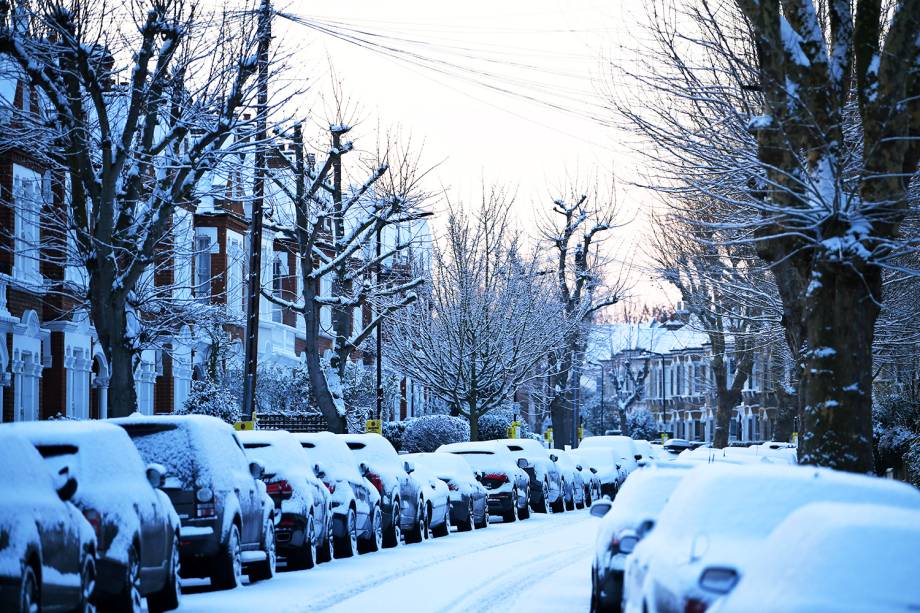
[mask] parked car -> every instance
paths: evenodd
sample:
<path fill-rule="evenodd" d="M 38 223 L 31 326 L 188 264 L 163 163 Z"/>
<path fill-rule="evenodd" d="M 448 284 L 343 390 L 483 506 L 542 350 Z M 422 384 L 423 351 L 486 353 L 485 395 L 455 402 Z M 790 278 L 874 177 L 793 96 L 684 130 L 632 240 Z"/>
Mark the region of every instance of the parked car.
<path fill-rule="evenodd" d="M 634 439 L 633 443 L 638 453 L 642 458 L 638 461 L 643 461 L 646 463 L 661 460 L 662 451 L 661 447 L 653 446 L 649 441 L 640 439 Z"/>
<path fill-rule="evenodd" d="M 601 497 L 601 489 L 602 483 L 598 475 L 597 469 L 582 462 L 581 456 L 577 454 L 577 449 L 570 451 L 566 451 L 566 455 L 572 460 L 579 475 L 579 479 L 583 485 L 583 490 L 582 497 L 584 506 L 590 506 L 593 502 Z"/>
<path fill-rule="evenodd" d="M 426 494 L 417 480 L 410 478 L 410 473 L 415 469 L 412 464 L 401 459 L 389 441 L 377 434 L 346 434 L 341 436 L 358 461 L 364 463 L 368 467 L 367 479 L 374 484 L 382 498 L 384 542 L 390 546 L 396 545 L 404 533 L 406 542 L 418 542 L 424 539 L 428 533 Z"/>
<path fill-rule="evenodd" d="M 417 468 L 421 465 L 447 484 L 449 492 L 451 523 L 457 526 L 459 531 L 467 531 L 477 528 L 487 527 L 489 522 L 488 493 L 486 489 L 477 479 L 468 462 L 453 453 L 419 453 L 406 456 L 414 461 Z"/>
<path fill-rule="evenodd" d="M 140 611 L 143 597 L 148 599 L 148 609 L 156 611 L 172 610 L 178 607 L 181 593 L 178 574 L 179 520 L 168 497 L 158 489 L 162 483 L 163 467 L 157 464 L 145 465 L 124 429 L 105 422 L 60 420 L 16 423 L 8 427 L 32 442 L 53 474 L 65 468 L 79 479 L 79 487 L 71 500 L 89 522 L 96 534 L 97 603 L 103 610 Z"/>
<path fill-rule="evenodd" d="M 360 551 L 376 551 L 384 546 L 384 524 L 381 494 L 376 486 L 367 479 L 370 469 L 363 463 L 359 463 L 349 449 L 344 440 L 328 432 L 314 433 L 298 433 L 294 435 L 315 468 L 317 476 L 321 479 L 330 493 L 331 507 L 334 520 L 330 526 L 329 543 L 352 533 L 348 526 L 355 525 L 357 545 Z M 325 550 L 321 559 L 331 559 L 332 553 Z"/>
<path fill-rule="evenodd" d="M 509 450 L 514 458 L 525 458 L 529 465 L 525 468 L 530 478 L 530 508 L 537 512 L 561 512 L 565 510 L 564 491 L 562 476 L 553 459 L 554 450 L 548 458 L 546 451 L 542 444 L 532 439 L 503 439 L 496 442 Z"/>
<path fill-rule="evenodd" d="M 628 611 L 704 610 L 731 590 L 729 569 L 737 575 L 744 558 L 762 553 L 766 538 L 774 528 L 796 509 L 813 502 L 877 503 L 916 510 L 920 507 L 920 490 L 904 483 L 818 468 L 764 464 L 740 466 L 720 463 L 701 467 L 686 476 L 674 491 L 658 518 L 654 530 L 638 544 L 627 562 L 624 580 L 624 589 Z"/>
<path fill-rule="evenodd" d="M 265 469 L 258 461 L 248 460 L 233 429 L 218 418 L 197 415 L 144 417 L 139 416 L 110 420 L 125 429 L 145 461 L 162 464 L 166 470 L 162 489 L 169 496 L 181 521 L 180 536 L 181 575 L 185 577 L 210 577 L 212 586 L 223 589 L 239 586 L 244 571 L 253 582 L 274 576 L 276 560 L 274 524 L 274 505 L 260 479 Z"/>
<path fill-rule="evenodd" d="M 670 496 L 687 472 L 687 464 L 669 463 L 660 467 L 650 467 L 639 470 L 626 482 L 615 500 L 601 499 L 594 502 L 590 510 L 591 515 L 602 518 L 596 538 L 591 580 L 592 589 L 591 610 L 598 612 L 619 612 L 623 595 L 623 575 L 627 557 L 641 538 L 653 528 L 656 519 Z"/>
<path fill-rule="evenodd" d="M 588 466 L 592 469 L 599 483 L 600 495 L 614 498 L 627 475 L 626 471 L 622 467 L 620 458 L 613 450 L 605 447 L 585 448 L 581 447 L 570 452 L 573 458 L 583 466 Z"/>
<path fill-rule="evenodd" d="M 275 530 L 278 552 L 285 557 L 288 567 L 294 569 L 311 568 L 318 560 L 318 552 L 330 546 L 327 542 L 332 515 L 328 489 L 314 474 L 314 466 L 294 436 L 285 431 L 245 431 L 237 434 L 249 459 L 259 461 L 265 469 L 261 478 L 265 484 L 267 493 L 272 500 L 277 520 Z M 341 556 L 348 557 L 354 553 L 353 540 L 346 537 L 338 548 Z"/>
<path fill-rule="evenodd" d="M 585 505 L 586 493 L 586 484 L 580 469 L 569 453 L 563 450 L 552 450 L 546 449 L 547 455 L 556 465 L 562 476 L 562 480 L 565 506 L 567 510 L 573 510 L 577 507 L 582 509 Z"/>
<path fill-rule="evenodd" d="M 488 493 L 487 501 L 490 514 L 501 515 L 504 522 L 511 522 L 529 517 L 530 502 L 529 498 L 530 486 L 530 478 L 523 468 L 529 465 L 526 459 L 521 458 L 515 459 L 505 447 L 493 441 L 479 442 L 455 443 L 443 445 L 437 449 L 438 453 L 450 453 L 461 456 L 470 466 Z"/>
<path fill-rule="evenodd" d="M 36 611 L 93 611 L 96 581 L 96 537 L 93 529 L 80 511 L 70 501 L 78 488 L 78 479 L 65 466 L 52 474 L 35 448 L 25 439 L 3 426 L 0 430 L 0 491 L 5 493 L 0 500 L 0 610 L 18 613 L 32 613 Z"/>
<path fill-rule="evenodd" d="M 438 478 L 436 473 L 423 464 L 417 464 L 415 454 L 405 454 L 400 456 L 413 467 L 410 477 L 419 483 L 420 489 L 424 494 L 426 507 L 425 511 L 427 527 L 433 537 L 443 537 L 449 534 L 451 525 L 449 487 L 445 482 Z"/>
<path fill-rule="evenodd" d="M 730 447 L 719 449 L 706 446 L 693 449 L 688 449 L 680 453 L 676 460 L 680 462 L 695 462 L 741 464 L 790 464 L 788 455 L 784 456 L 757 453 L 758 450 L 745 447 Z"/>
<path fill-rule="evenodd" d="M 588 437 L 582 440 L 578 449 L 606 448 L 612 450 L 617 458 L 617 462 L 625 471 L 627 475 L 634 471 L 638 466 L 638 461 L 642 459 L 642 455 L 637 448 L 633 439 L 627 436 L 619 435 L 614 435 L 608 436 L 598 436 Z"/>
<path fill-rule="evenodd" d="M 672 438 L 665 441 L 662 446 L 664 452 L 669 455 L 664 459 L 676 459 L 679 454 L 688 449 L 694 449 L 698 447 L 686 439 Z"/>
<path fill-rule="evenodd" d="M 714 605 L 712 612 L 751 611 L 755 610 L 800 613 L 816 611 L 867 611 L 891 613 L 915 610 L 920 602 L 920 586 L 916 574 L 916 553 L 920 548 L 920 511 L 869 504 L 814 503 L 799 508 L 778 525 L 765 542 L 763 550 L 744 557 L 741 568 L 712 570 L 700 580 L 719 591 L 737 585 L 728 596 Z"/>

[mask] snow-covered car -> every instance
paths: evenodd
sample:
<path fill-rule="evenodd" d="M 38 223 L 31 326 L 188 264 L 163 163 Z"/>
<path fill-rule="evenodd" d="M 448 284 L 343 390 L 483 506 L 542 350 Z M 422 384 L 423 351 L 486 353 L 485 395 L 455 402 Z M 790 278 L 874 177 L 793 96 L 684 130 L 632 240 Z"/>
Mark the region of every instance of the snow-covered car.
<path fill-rule="evenodd" d="M 652 445 L 649 441 L 640 439 L 634 439 L 633 443 L 637 451 L 641 457 L 640 461 L 651 462 L 661 460 L 662 451 L 660 447 Z"/>
<path fill-rule="evenodd" d="M 737 569 L 746 557 L 762 552 L 768 534 L 793 511 L 812 502 L 876 503 L 917 510 L 920 506 L 920 491 L 904 483 L 818 468 L 767 464 L 737 465 L 717 463 L 703 466 L 687 474 L 672 494 L 650 534 L 640 542 L 628 560 L 624 580 L 625 597 L 628 611 L 647 611 L 704 610 L 732 589 L 723 584 L 715 590 L 717 569 Z"/>
<path fill-rule="evenodd" d="M 504 522 L 510 522 L 529 517 L 529 492 L 530 478 L 522 467 L 528 465 L 525 459 L 515 459 L 505 447 L 492 441 L 445 444 L 438 448 L 436 452 L 450 453 L 461 456 L 470 466 L 488 493 L 487 501 L 490 514 L 501 515 Z"/>
<path fill-rule="evenodd" d="M 401 457 L 413 468 L 410 477 L 417 481 L 424 496 L 425 502 L 425 520 L 426 528 L 432 536 L 437 537 L 447 536 L 450 532 L 451 522 L 449 489 L 447 484 L 438 477 L 436 473 L 425 465 L 417 463 L 415 454 L 406 454 Z M 422 538 L 428 538 L 429 534 L 426 531 Z"/>
<path fill-rule="evenodd" d="M 377 487 L 365 477 L 370 471 L 365 464 L 358 462 L 343 439 L 329 432 L 297 433 L 293 434 L 314 466 L 316 474 L 322 481 L 330 493 L 330 502 L 334 520 L 330 528 L 332 542 L 346 534 L 350 534 L 348 527 L 353 524 L 357 526 L 357 543 L 360 551 L 376 551 L 384 545 L 383 511 L 381 503 L 381 495 Z M 331 554 L 324 550 L 325 554 L 320 559 L 331 559 Z"/>
<path fill-rule="evenodd" d="M 577 464 L 565 450 L 546 449 L 547 456 L 555 463 L 562 476 L 563 499 L 567 510 L 573 510 L 577 507 L 582 509 L 585 505 L 586 485 L 581 472 L 577 467 Z"/>
<path fill-rule="evenodd" d="M 81 611 L 92 610 L 96 577 L 95 553 L 96 541 L 94 531 L 81 512 L 69 501 L 78 489 L 78 480 L 65 467 L 52 474 L 34 447 L 25 439 L 9 431 L 4 425 L 0 430 L 0 490 L 5 493 L 0 496 L 0 610 L 23 613 L 46 610 Z"/>
<path fill-rule="evenodd" d="M 160 489 L 164 468 L 156 464 L 145 465 L 124 429 L 105 422 L 60 420 L 9 424 L 10 429 L 30 441 L 36 448 L 53 474 L 65 468 L 79 480 L 79 487 L 71 500 L 89 522 L 96 534 L 97 602 L 102 609 L 140 611 L 142 598 L 147 598 L 149 610 L 162 611 L 178 608 L 181 593 L 178 574 L 179 520 L 168 497 Z"/>
<path fill-rule="evenodd" d="M 717 590 L 723 590 L 737 584 L 730 594 L 712 608 L 712 612 L 755 611 L 782 611 L 790 613 L 804 613 L 816 611 L 871 611 L 879 613 L 891 613 L 916 610 L 920 601 L 920 586 L 916 574 L 916 555 L 920 548 L 920 511 L 873 505 L 814 503 L 802 507 L 788 516 L 769 536 L 762 551 L 746 557 L 739 568 L 723 568 L 710 570 L 704 581 Z"/>
<path fill-rule="evenodd" d="M 660 466 L 650 466 L 635 472 L 625 484 L 614 501 L 605 498 L 594 502 L 590 511 L 593 516 L 602 517 L 596 538 L 594 556 L 592 562 L 592 597 L 591 611 L 619 611 L 623 594 L 623 575 L 627 558 L 642 536 L 649 532 L 672 492 L 687 473 L 687 464 L 668 463 Z"/>
<path fill-rule="evenodd" d="M 741 464 L 790 464 L 789 456 L 782 456 L 757 453 L 758 448 L 738 447 L 729 447 L 719 449 L 706 446 L 693 449 L 688 449 L 680 453 L 677 457 L 678 462 L 695 462 Z"/>
<path fill-rule="evenodd" d="M 468 462 L 454 454 L 437 452 L 410 454 L 404 457 L 415 462 L 417 468 L 422 466 L 430 471 L 447 484 L 449 492 L 451 523 L 457 526 L 459 531 L 466 531 L 487 526 L 489 521 L 488 500 L 488 493 L 484 486 L 478 481 Z"/>
<path fill-rule="evenodd" d="M 419 542 L 427 534 L 426 517 L 426 496 L 417 480 L 411 478 L 409 473 L 413 470 L 413 466 L 401 459 L 389 441 L 378 434 L 345 434 L 340 435 L 357 460 L 367 466 L 368 470 L 366 477 L 377 488 L 382 500 L 384 542 L 391 546 L 399 542 L 404 533 L 407 542 Z"/>
<path fill-rule="evenodd" d="M 508 449 L 514 458 L 523 458 L 529 463 L 525 469 L 530 477 L 530 508 L 537 512 L 561 512 L 565 510 L 564 491 L 561 473 L 552 459 L 547 455 L 545 447 L 538 441 L 531 439 L 502 439 L 495 442 Z"/>
<path fill-rule="evenodd" d="M 613 450 L 606 447 L 584 448 L 580 447 L 568 453 L 581 465 L 589 467 L 593 472 L 599 483 L 599 488 L 600 495 L 614 498 L 627 475 L 618 456 Z"/>
<path fill-rule="evenodd" d="M 233 428 L 218 418 L 198 415 L 172 416 L 135 416 L 110 420 L 125 429 L 145 461 L 159 463 L 166 469 L 162 490 L 168 495 L 181 521 L 180 536 L 181 576 L 186 577 L 209 577 L 213 586 L 223 590 L 241 585 L 242 574 L 246 572 L 252 581 L 270 578 L 274 575 L 276 559 L 274 525 L 274 506 L 261 479 L 264 467 L 258 462 L 247 458 Z"/>
<path fill-rule="evenodd" d="M 265 469 L 261 478 L 272 501 L 278 520 L 275 527 L 278 553 L 285 557 L 288 567 L 295 569 L 311 568 L 318 561 L 318 552 L 329 550 L 328 538 L 330 533 L 329 524 L 333 521 L 328 489 L 314 474 L 314 466 L 295 437 L 286 431 L 244 431 L 237 434 L 248 458 L 260 462 Z M 341 557 L 348 557 L 354 554 L 355 539 L 343 530 L 342 538 L 336 542 L 336 549 Z"/>
<path fill-rule="evenodd" d="M 590 506 L 593 501 L 601 497 L 601 482 L 596 469 L 581 462 L 580 456 L 573 450 L 565 452 L 572 460 L 575 464 L 575 468 L 579 475 L 579 479 L 583 485 L 583 490 L 582 494 L 583 506 Z"/>
<path fill-rule="evenodd" d="M 579 445 L 579 449 L 583 449 L 606 448 L 612 450 L 618 459 L 617 462 L 625 470 L 627 475 L 638 468 L 638 461 L 643 457 L 637 448 L 633 439 L 627 436 L 619 435 L 605 435 L 603 436 L 594 436 L 583 439 Z"/>

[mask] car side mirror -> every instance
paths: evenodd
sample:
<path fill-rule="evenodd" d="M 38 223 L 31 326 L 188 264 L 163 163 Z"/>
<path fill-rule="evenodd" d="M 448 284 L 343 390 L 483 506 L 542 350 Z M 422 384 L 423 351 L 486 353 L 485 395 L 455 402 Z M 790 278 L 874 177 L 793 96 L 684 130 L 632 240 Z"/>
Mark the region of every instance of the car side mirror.
<path fill-rule="evenodd" d="M 365 477 L 370 471 L 369 467 L 363 462 L 362 462 L 358 464 L 359 471 L 362 477 Z"/>
<path fill-rule="evenodd" d="M 74 476 L 71 475 L 69 466 L 63 466 L 54 477 L 54 483 L 55 489 L 59 497 L 63 501 L 68 501 L 73 497 L 77 489 L 77 482 Z"/>
<path fill-rule="evenodd" d="M 313 470 L 315 476 L 320 479 L 324 478 L 326 474 L 322 469 L 318 463 L 314 465 Z"/>
<path fill-rule="evenodd" d="M 597 473 L 597 469 L 593 467 L 590 467 L 589 470 L 593 473 L 591 474 L 595 474 Z"/>
<path fill-rule="evenodd" d="M 252 477 L 257 480 L 261 479 L 265 471 L 264 467 L 261 463 L 257 461 L 251 461 L 249 464 L 249 470 Z"/>
<path fill-rule="evenodd" d="M 549 456 L 550 458 L 554 463 L 558 461 L 558 456 L 554 454 L 550 454 Z"/>
<path fill-rule="evenodd" d="M 654 527 L 656 521 L 649 519 L 642 521 L 638 528 L 637 534 L 640 539 L 645 537 Z"/>
<path fill-rule="evenodd" d="M 405 472 L 410 474 L 415 471 L 415 466 L 413 462 L 406 460 L 404 463 L 404 468 Z"/>
<path fill-rule="evenodd" d="M 522 469 L 527 469 L 531 467 L 530 463 L 524 458 L 518 458 L 517 461 L 517 466 Z"/>
<path fill-rule="evenodd" d="M 605 498 L 594 501 L 590 508 L 590 514 L 595 517 L 603 517 L 609 512 L 612 507 L 612 503 L 609 499 Z"/>
<path fill-rule="evenodd" d="M 635 460 L 638 461 L 642 459 L 642 455 L 640 454 L 635 454 L 634 457 Z"/>
<path fill-rule="evenodd" d="M 582 471 L 583 469 L 582 465 L 577 463 L 576 468 L 578 471 Z"/>
<path fill-rule="evenodd" d="M 622 532 L 619 536 L 619 546 L 618 544 L 619 553 L 628 554 L 632 554 L 640 539 L 634 532 L 628 530 Z"/>
<path fill-rule="evenodd" d="M 162 487 L 166 471 L 162 465 L 157 463 L 152 463 L 147 466 L 145 473 L 146 477 L 152 488 L 156 489 Z"/>

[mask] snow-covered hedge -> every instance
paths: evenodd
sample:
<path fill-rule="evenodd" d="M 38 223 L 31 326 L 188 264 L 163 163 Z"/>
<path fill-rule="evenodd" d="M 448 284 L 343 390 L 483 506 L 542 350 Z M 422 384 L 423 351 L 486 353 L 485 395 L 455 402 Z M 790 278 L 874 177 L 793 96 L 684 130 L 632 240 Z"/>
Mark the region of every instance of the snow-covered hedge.
<path fill-rule="evenodd" d="M 507 438 L 509 429 L 513 420 L 514 412 L 512 408 L 504 408 L 494 409 L 479 417 L 478 422 L 478 436 L 479 440 L 494 440 Z M 530 434 L 526 421 L 520 418 L 521 428 L 522 431 L 518 434 L 522 438 L 528 438 Z"/>
<path fill-rule="evenodd" d="M 904 456 L 904 462 L 907 481 L 917 487 L 920 487 L 920 437 L 915 437 L 912 442 L 907 452 Z"/>
<path fill-rule="evenodd" d="M 403 451 L 402 442 L 404 433 L 408 424 L 415 420 L 413 419 L 401 421 L 400 422 L 392 421 L 382 422 L 382 436 L 390 442 L 396 451 Z"/>
<path fill-rule="evenodd" d="M 219 418 L 228 423 L 233 424 L 240 420 L 241 412 L 240 404 L 228 388 L 214 383 L 208 380 L 192 382 L 190 393 L 183 406 L 173 413 L 182 415 L 189 414 L 207 415 Z"/>
<path fill-rule="evenodd" d="M 651 412 L 646 409 L 640 408 L 628 410 L 626 419 L 627 423 L 628 431 L 633 439 L 642 440 L 654 440 L 658 435 L 658 426 Z"/>
<path fill-rule="evenodd" d="M 469 441 L 470 435 L 469 423 L 463 418 L 446 415 L 430 415 L 416 418 L 406 426 L 405 431 L 402 436 L 402 450 L 412 453 L 427 452 L 432 452 L 444 444 Z"/>

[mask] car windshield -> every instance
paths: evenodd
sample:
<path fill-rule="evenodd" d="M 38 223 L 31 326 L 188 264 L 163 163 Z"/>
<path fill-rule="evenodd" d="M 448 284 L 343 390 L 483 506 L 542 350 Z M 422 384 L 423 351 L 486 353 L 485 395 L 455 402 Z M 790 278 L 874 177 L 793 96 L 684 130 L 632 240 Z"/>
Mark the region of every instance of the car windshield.
<path fill-rule="evenodd" d="M 123 426 L 128 433 L 146 463 L 158 463 L 164 466 L 167 472 L 164 488 L 191 488 L 195 486 L 197 468 L 196 455 L 186 430 L 174 424 L 165 423 L 145 424 L 127 424 Z"/>

